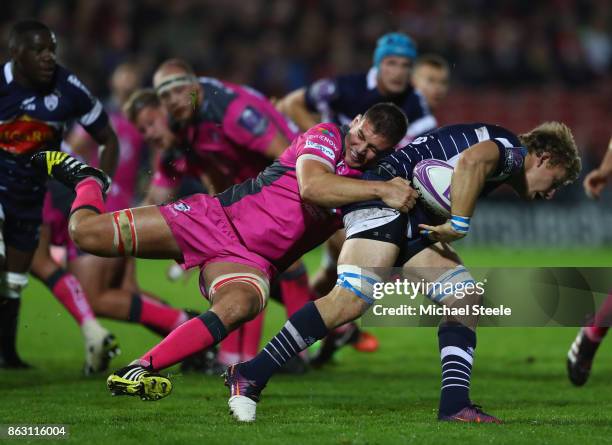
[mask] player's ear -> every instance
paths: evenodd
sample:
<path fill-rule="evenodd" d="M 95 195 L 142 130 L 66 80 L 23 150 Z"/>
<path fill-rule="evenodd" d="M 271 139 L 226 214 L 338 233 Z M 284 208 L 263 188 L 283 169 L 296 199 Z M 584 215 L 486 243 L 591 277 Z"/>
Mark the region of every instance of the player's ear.
<path fill-rule="evenodd" d="M 361 120 L 362 116 L 361 114 L 358 114 L 353 120 L 351 123 L 351 127 L 352 127 L 356 126 L 359 122 Z"/>
<path fill-rule="evenodd" d="M 547 161 L 551 159 L 551 154 L 548 152 L 544 152 L 539 156 L 539 160 L 538 165 L 542 165 L 543 164 Z"/>

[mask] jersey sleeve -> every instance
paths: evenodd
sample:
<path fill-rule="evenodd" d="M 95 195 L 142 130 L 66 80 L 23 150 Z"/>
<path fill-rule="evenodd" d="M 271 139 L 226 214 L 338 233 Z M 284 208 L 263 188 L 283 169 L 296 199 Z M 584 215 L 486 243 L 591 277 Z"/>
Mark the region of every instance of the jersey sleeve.
<path fill-rule="evenodd" d="M 330 124 L 320 124 L 313 127 L 303 134 L 298 143 L 296 159 L 310 159 L 315 160 L 324 164 L 334 173 L 336 169 L 336 165 L 342 160 L 343 145 L 342 147 L 342 138 L 337 129 L 332 129 Z"/>
<path fill-rule="evenodd" d="M 264 154 L 274 138 L 279 131 L 275 124 L 275 118 L 270 114 L 277 112 L 272 105 L 267 103 L 267 99 L 254 97 L 247 95 L 238 95 L 231 103 L 228 107 L 223 118 L 223 131 L 228 138 L 235 143 L 248 150 Z"/>
<path fill-rule="evenodd" d="M 398 143 L 396 147 L 403 147 L 418 137 L 437 128 L 438 122 L 431 112 L 423 95 L 415 90 L 406 101 L 402 107 L 408 119 L 408 126 L 406 134 L 402 140 Z"/>
<path fill-rule="evenodd" d="M 331 108 L 331 104 L 340 97 L 340 89 L 337 79 L 331 78 L 323 78 L 311 84 L 306 88 L 305 97 L 305 102 L 308 109 L 313 112 L 319 113 L 323 113 L 327 111 Z"/>
<path fill-rule="evenodd" d="M 495 138 L 490 140 L 497 145 L 500 154 L 496 171 L 487 179 L 493 181 L 502 181 L 523 170 L 524 166 L 524 162 L 527 152 L 526 148 L 514 146 L 507 138 Z"/>
<path fill-rule="evenodd" d="M 73 101 L 75 118 L 90 134 L 102 129 L 109 123 L 109 118 L 103 107 L 101 102 L 96 97 L 92 95 L 82 82 L 73 74 L 69 74 L 66 81 L 69 85 L 69 92 Z"/>

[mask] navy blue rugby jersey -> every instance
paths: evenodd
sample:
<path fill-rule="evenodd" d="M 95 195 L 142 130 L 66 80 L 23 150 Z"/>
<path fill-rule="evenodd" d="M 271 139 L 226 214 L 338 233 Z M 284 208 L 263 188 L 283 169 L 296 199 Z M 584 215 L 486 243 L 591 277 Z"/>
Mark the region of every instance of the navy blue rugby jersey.
<path fill-rule="evenodd" d="M 349 124 L 352 119 L 359 114 L 363 114 L 372 106 L 381 102 L 392 102 L 402 109 L 408 118 L 409 124 L 406 136 L 400 146 L 429 131 L 436 128 L 438 124 L 431 112 L 423 95 L 411 86 L 402 94 L 390 96 L 383 96 L 378 90 L 376 85 L 377 68 L 371 68 L 368 73 L 346 75 L 318 80 L 307 87 L 305 97 L 307 106 L 311 111 L 320 113 L 324 122 L 331 122 L 341 125 Z"/>
<path fill-rule="evenodd" d="M 524 168 L 524 161 L 527 151 L 521 144 L 517 136 L 510 131 L 500 126 L 483 123 L 452 125 L 439 128 L 416 139 L 409 144 L 382 158 L 374 169 L 375 173 L 371 171 L 364 174 L 366 180 L 370 173 L 388 179 L 397 176 L 412 180 L 413 170 L 417 163 L 425 159 L 436 159 L 447 162 L 454 168 L 462 151 L 480 142 L 490 140 L 497 144 L 500 154 L 499 161 L 496 171 L 488 178 L 482 194 L 488 193 Z"/>
<path fill-rule="evenodd" d="M 108 124 L 108 117 L 99 100 L 93 96 L 75 75 L 61 65 L 57 65 L 54 81 L 48 91 L 40 91 L 24 87 L 15 81 L 13 73 L 13 64 L 10 60 L 0 68 L 0 194 L 9 195 L 14 199 L 27 199 L 33 192 L 37 197 L 30 197 L 38 204 L 44 191 L 45 179 L 32 169 L 29 160 L 32 154 L 39 150 L 59 150 L 65 130 L 72 122 L 77 121 L 89 132 L 95 132 Z"/>

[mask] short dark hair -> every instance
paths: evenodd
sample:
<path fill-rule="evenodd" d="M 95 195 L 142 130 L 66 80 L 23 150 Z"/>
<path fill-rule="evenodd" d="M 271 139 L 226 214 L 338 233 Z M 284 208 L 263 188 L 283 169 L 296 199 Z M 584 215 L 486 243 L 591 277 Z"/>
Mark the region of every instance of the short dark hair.
<path fill-rule="evenodd" d="M 151 88 L 144 89 L 138 89 L 132 93 L 124 105 L 123 110 L 124 113 L 130 122 L 135 123 L 137 117 L 140 111 L 148 107 L 157 108 L 161 106 L 161 104 L 155 90 Z"/>
<path fill-rule="evenodd" d="M 408 122 L 406 115 L 398 106 L 390 102 L 382 102 L 374 105 L 367 110 L 364 116 L 372 125 L 374 133 L 385 137 L 392 147 L 398 144 L 407 132 Z"/>
<path fill-rule="evenodd" d="M 426 65 L 432 66 L 432 67 L 449 71 L 449 65 L 447 61 L 442 57 L 436 54 L 430 53 L 421 56 L 417 58 L 415 62 L 414 69 L 418 68 L 419 66 Z"/>
<path fill-rule="evenodd" d="M 9 49 L 13 49 L 17 47 L 22 41 L 23 37 L 27 34 L 31 32 L 46 32 L 52 34 L 51 30 L 48 26 L 43 23 L 36 20 L 30 19 L 26 19 L 15 23 L 12 27 L 9 34 Z"/>

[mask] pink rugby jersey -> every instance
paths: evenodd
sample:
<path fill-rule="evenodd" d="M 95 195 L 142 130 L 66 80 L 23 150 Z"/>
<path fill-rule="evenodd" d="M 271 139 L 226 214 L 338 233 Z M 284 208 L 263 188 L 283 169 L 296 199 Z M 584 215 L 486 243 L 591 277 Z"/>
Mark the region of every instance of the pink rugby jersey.
<path fill-rule="evenodd" d="M 278 271 L 282 271 L 305 253 L 323 242 L 337 230 L 343 226 L 341 218 L 335 211 L 304 202 L 300 195 L 296 173 L 297 158 L 312 159 L 321 162 L 329 167 L 334 173 L 344 176 L 359 176 L 362 172 L 349 168 L 344 161 L 344 139 L 347 129 L 331 123 L 322 123 L 310 129 L 296 139 L 277 161 L 267 168 L 255 178 L 227 190 L 217 196 L 228 218 L 245 247 L 270 261 Z"/>
<path fill-rule="evenodd" d="M 210 78 L 199 78 L 200 83 L 204 91 L 204 97 L 196 118 L 197 123 L 186 127 L 179 132 L 179 138 L 183 146 L 189 148 L 180 151 L 176 159 L 170 162 L 161 156 L 153 180 L 154 185 L 164 187 L 176 187 L 184 175 L 199 176 L 213 165 L 228 179 L 228 185 L 238 184 L 255 176 L 270 164 L 270 160 L 265 154 L 267 148 L 278 133 L 282 134 L 288 141 L 292 141 L 298 134 L 297 126 L 274 108 L 265 96 L 247 86 L 237 85 Z"/>

